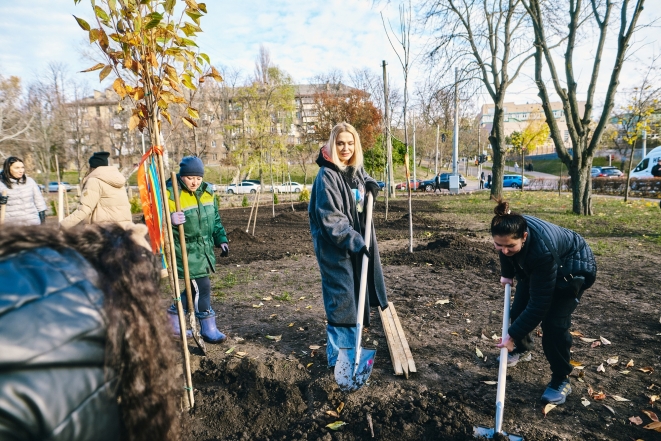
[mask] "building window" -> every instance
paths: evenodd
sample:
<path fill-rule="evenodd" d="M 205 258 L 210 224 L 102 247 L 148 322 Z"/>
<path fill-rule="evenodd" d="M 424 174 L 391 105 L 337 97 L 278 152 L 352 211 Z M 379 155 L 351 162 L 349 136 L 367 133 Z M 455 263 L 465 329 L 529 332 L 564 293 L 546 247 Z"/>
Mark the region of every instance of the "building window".
<path fill-rule="evenodd" d="M 212 160 L 217 160 L 217 154 L 212 154 Z"/>
<path fill-rule="evenodd" d="M 96 106 L 96 116 L 99 117 L 101 116 L 100 107 L 101 106 Z"/>
<path fill-rule="evenodd" d="M 214 139 L 211 143 L 211 148 L 216 148 L 217 145 L 215 140 Z"/>

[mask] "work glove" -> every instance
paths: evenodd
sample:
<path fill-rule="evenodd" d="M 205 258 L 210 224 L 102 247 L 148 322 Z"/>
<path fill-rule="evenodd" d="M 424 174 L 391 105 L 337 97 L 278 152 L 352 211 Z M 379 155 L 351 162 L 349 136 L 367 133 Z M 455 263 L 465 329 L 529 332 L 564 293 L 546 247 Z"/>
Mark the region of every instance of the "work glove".
<path fill-rule="evenodd" d="M 374 182 L 369 181 L 365 183 L 366 191 L 369 191 L 373 196 L 373 201 L 376 202 L 376 199 L 378 195 L 378 193 L 380 189 L 378 185 Z"/>
<path fill-rule="evenodd" d="M 171 217 L 172 225 L 177 226 L 184 224 L 186 222 L 186 218 L 184 213 L 182 212 L 173 212 L 172 214 L 171 212 Z"/>
<path fill-rule="evenodd" d="M 362 255 L 364 255 L 368 257 L 369 260 L 370 258 L 371 260 L 372 256 L 367 247 L 368 246 L 363 246 L 363 248 L 358 252 Z"/>
<path fill-rule="evenodd" d="M 228 257 L 229 253 L 229 248 L 228 243 L 222 243 L 220 246 L 221 250 L 222 248 L 221 257 Z"/>
<path fill-rule="evenodd" d="M 8 201 L 8 196 L 4 196 L 0 195 L 0 205 L 6 205 Z"/>
<path fill-rule="evenodd" d="M 42 224 L 44 224 L 46 220 L 46 218 L 45 209 L 44 211 L 41 211 L 37 214 L 39 214 L 40 222 Z"/>

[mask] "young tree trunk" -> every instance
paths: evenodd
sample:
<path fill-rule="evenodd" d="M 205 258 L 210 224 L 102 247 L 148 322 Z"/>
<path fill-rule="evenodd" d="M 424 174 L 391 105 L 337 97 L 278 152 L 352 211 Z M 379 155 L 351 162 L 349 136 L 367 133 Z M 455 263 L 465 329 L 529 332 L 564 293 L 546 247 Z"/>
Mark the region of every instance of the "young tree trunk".
<path fill-rule="evenodd" d="M 506 154 L 505 147 L 506 146 L 504 124 L 504 118 L 503 99 L 501 98 L 495 103 L 494 112 L 494 124 L 491 133 L 489 137 L 489 141 L 492 147 L 493 162 L 492 169 L 492 179 L 490 193 L 492 197 L 498 198 L 502 197 L 503 187 L 503 180 Z"/>

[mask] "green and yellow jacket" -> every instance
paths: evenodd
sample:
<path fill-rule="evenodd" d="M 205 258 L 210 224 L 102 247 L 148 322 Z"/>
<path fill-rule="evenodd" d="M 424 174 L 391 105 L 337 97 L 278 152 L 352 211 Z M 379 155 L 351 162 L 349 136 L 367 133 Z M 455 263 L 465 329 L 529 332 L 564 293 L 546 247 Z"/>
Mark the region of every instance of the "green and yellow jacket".
<path fill-rule="evenodd" d="M 183 225 L 184 229 L 189 270 L 191 279 L 206 277 L 215 270 L 216 261 L 214 252 L 214 248 L 228 242 L 225 230 L 221 222 L 217 203 L 210 185 L 204 181 L 195 192 L 190 192 L 177 174 L 181 208 L 186 217 L 186 221 Z M 179 277 L 183 279 L 183 270 L 179 237 L 179 228 L 173 226 L 173 231 Z M 171 178 L 166 184 L 168 195 L 170 212 L 176 212 L 176 208 L 172 188 Z"/>

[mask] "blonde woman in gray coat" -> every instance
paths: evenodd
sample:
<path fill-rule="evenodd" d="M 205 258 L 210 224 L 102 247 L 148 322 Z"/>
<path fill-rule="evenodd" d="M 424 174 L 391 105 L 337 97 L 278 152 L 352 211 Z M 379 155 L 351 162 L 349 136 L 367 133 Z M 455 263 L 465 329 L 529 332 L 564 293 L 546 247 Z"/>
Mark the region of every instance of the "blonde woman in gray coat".
<path fill-rule="evenodd" d="M 38 225 L 45 222 L 45 216 L 46 204 L 39 188 L 35 181 L 31 178 L 25 175 L 25 166 L 23 161 L 19 158 L 13 156 L 6 159 L 4 163 L 2 172 L 0 172 L 0 205 L 5 205 L 5 224 L 18 225 L 24 226 L 31 225 Z M 1 196 L 6 191 L 6 197 Z"/>

